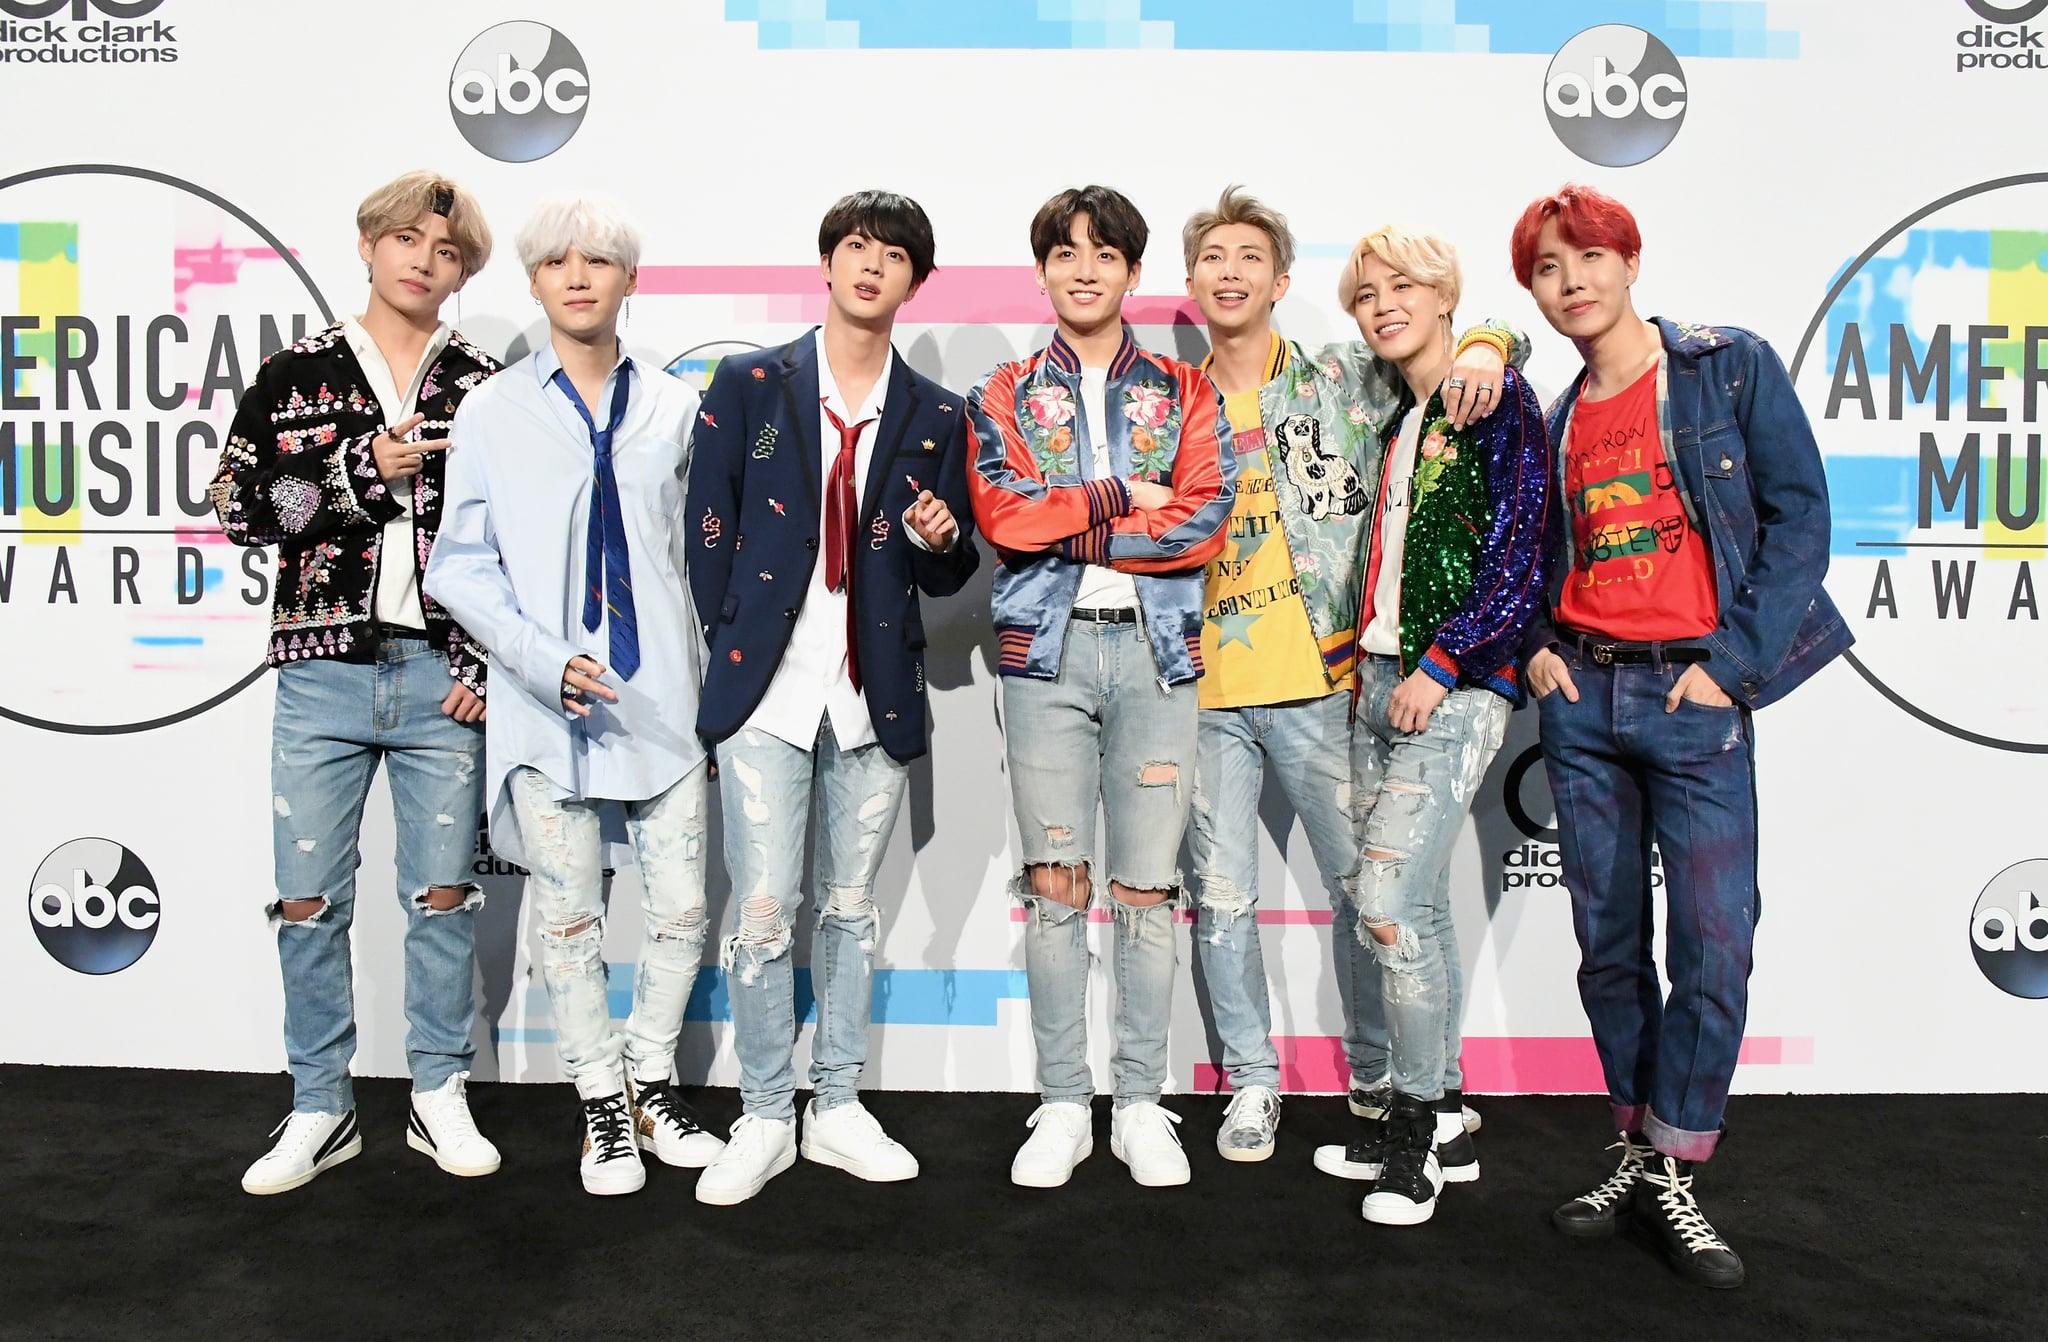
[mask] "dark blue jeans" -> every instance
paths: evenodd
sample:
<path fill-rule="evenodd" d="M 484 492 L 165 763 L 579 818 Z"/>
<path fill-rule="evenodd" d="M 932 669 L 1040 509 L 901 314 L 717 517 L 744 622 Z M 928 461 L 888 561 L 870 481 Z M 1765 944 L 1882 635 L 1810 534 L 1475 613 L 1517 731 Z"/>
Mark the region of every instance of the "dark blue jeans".
<path fill-rule="evenodd" d="M 1750 714 L 1740 707 L 1715 708 L 1684 700 L 1668 714 L 1663 699 L 1686 667 L 1676 664 L 1599 666 L 1582 653 L 1562 649 L 1580 697 L 1574 704 L 1556 690 L 1539 700 L 1546 768 L 1557 810 L 1562 864 L 1583 959 L 1577 979 L 1604 1071 L 1616 1128 L 1646 1133 L 1659 1153 L 1703 1161 L 1715 1150 L 1744 1029 L 1754 930 L 1760 907 L 1756 881 L 1756 815 Z M 1661 869 L 1669 998 L 1663 997 L 1654 956 L 1656 877 Z M 1653 840 L 1662 868 L 1652 865 Z"/>

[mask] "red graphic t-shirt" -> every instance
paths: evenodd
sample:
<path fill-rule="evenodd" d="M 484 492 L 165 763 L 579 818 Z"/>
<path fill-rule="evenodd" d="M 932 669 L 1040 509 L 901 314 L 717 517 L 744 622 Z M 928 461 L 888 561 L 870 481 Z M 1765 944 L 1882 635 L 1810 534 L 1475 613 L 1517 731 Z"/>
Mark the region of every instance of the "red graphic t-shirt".
<path fill-rule="evenodd" d="M 1573 543 L 1573 565 L 1564 583 L 1557 614 L 1560 625 L 1621 641 L 1670 641 L 1697 638 L 1713 631 L 1718 624 L 1718 597 L 1707 545 L 1688 523 L 1660 437 L 1656 399 L 1656 370 L 1654 366 L 1625 391 L 1600 401 L 1579 400 L 1572 413 L 1566 446 L 1566 499 Z"/>

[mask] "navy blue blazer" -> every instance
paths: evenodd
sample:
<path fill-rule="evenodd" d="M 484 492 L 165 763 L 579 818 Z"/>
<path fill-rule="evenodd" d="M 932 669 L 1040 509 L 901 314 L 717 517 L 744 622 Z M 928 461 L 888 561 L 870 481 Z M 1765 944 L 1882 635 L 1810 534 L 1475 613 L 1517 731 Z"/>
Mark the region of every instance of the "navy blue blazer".
<path fill-rule="evenodd" d="M 817 337 L 808 332 L 783 348 L 721 359 L 700 408 L 687 486 L 688 580 L 710 650 L 697 725 L 701 736 L 714 745 L 740 728 L 756 709 L 781 663 L 820 553 L 823 474 Z M 909 761 L 927 750 L 924 635 L 918 592 L 940 598 L 958 592 L 979 565 L 966 479 L 965 400 L 917 373 L 897 353 L 860 498 L 851 594 L 864 693 L 879 741 L 893 759 Z M 931 554 L 912 542 L 901 517 L 923 488 L 946 501 L 960 532 L 946 554 Z"/>

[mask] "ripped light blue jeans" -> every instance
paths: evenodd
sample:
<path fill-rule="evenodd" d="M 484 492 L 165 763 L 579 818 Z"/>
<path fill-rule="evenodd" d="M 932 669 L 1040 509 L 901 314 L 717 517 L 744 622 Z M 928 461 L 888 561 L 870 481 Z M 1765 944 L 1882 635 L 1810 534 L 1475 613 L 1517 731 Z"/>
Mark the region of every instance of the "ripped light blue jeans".
<path fill-rule="evenodd" d="M 1173 915 L 1182 883 L 1176 860 L 1188 812 L 1197 747 L 1197 691 L 1193 683 L 1163 689 L 1142 626 L 1076 621 L 1069 626 L 1060 674 L 1053 681 L 1007 676 L 1003 681 L 1005 748 L 1024 866 L 1012 893 L 1025 905 L 1027 978 L 1042 1101 L 1088 1104 L 1095 1093 L 1087 1057 L 1086 994 L 1089 961 L 1085 909 L 1032 893 L 1029 867 L 1086 868 L 1092 884 L 1116 883 L 1131 891 L 1168 891 L 1165 902 L 1148 905 L 1109 900 L 1114 913 L 1117 1002 L 1112 1073 L 1115 1106 L 1157 1101 L 1169 1071 L 1168 1036 L 1176 954 Z M 1107 819 L 1106 870 L 1097 873 L 1096 818 L 1099 805 Z"/>
<path fill-rule="evenodd" d="M 276 901 L 266 909 L 276 930 L 285 1001 L 284 1035 L 298 1113 L 341 1113 L 355 1107 L 350 1068 L 356 1045 L 351 938 L 363 807 L 380 760 L 386 769 L 394 809 L 398 892 L 409 916 L 404 941 L 408 1064 L 416 1090 L 436 1090 L 473 1060 L 475 911 L 482 903 L 471 869 L 482 799 L 483 728 L 457 722 L 439 710 L 452 685 L 446 659 L 423 640 L 393 638 L 380 642 L 374 661 L 359 663 L 322 659 L 286 664 L 277 673 L 272 759 L 274 864 L 278 901 L 323 900 L 325 905 L 306 920 L 286 921 Z M 446 913 L 428 908 L 427 893 L 435 888 L 467 888 L 466 900 Z"/>
<path fill-rule="evenodd" d="M 1279 1059 L 1271 1038 L 1270 1002 L 1257 918 L 1259 805 L 1268 769 L 1302 825 L 1333 910 L 1333 952 L 1351 1086 L 1363 1089 L 1377 1085 L 1387 1074 L 1387 1038 L 1378 960 L 1356 937 L 1357 910 L 1351 885 L 1359 860 L 1350 754 L 1352 696 L 1342 691 L 1312 700 L 1257 707 L 1201 710 L 1199 754 L 1189 831 L 1199 923 L 1195 940 L 1230 1085 L 1280 1087 Z"/>
<path fill-rule="evenodd" d="M 1389 719 L 1390 697 L 1403 678 L 1397 659 L 1370 654 L 1359 662 L 1360 697 L 1352 753 L 1362 859 L 1357 886 L 1359 942 L 1378 954 L 1391 1049 L 1390 1072 L 1395 1091 L 1428 1102 L 1461 1085 L 1463 982 L 1450 901 L 1449 862 L 1480 781 L 1503 742 L 1511 704 L 1485 689 L 1461 688 L 1448 692 L 1420 733 L 1396 732 Z M 1373 929 L 1394 929 L 1393 944 L 1382 944 Z"/>
<path fill-rule="evenodd" d="M 872 967 L 879 934 L 879 913 L 872 899 L 875 876 L 888 847 L 908 778 L 908 770 L 877 742 L 843 752 L 826 715 L 812 750 L 802 750 L 765 732 L 746 726 L 718 745 L 726 867 L 734 890 L 735 928 L 722 944 L 721 960 L 732 1007 L 743 1109 L 764 1118 L 786 1119 L 794 1116 L 793 1052 L 797 1027 L 794 1008 L 793 926 L 803 893 L 806 830 L 815 807 L 817 823 L 811 828 L 819 901 L 810 964 L 818 1017 L 810 1079 L 820 1113 L 855 1101 L 868 1052 L 872 999 Z"/>
<path fill-rule="evenodd" d="M 702 760 L 657 798 L 619 803 L 557 797 L 555 785 L 534 768 L 516 768 L 507 779 L 530 877 L 526 887 L 541 920 L 542 966 L 562 1066 L 584 1100 L 620 1093 L 622 1056 L 636 1077 L 669 1078 L 685 1009 L 698 973 L 706 938 L 705 851 L 707 767 Z M 601 807 L 622 805 L 642 885 L 643 933 L 630 1013 L 624 1032 L 612 1029 L 604 951 L 605 917 Z"/>

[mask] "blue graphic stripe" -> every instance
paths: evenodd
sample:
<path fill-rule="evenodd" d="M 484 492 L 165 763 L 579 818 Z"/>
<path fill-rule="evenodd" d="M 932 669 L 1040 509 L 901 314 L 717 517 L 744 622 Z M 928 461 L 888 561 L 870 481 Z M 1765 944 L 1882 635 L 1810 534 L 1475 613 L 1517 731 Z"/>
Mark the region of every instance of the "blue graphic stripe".
<path fill-rule="evenodd" d="M 136 645 L 154 647 L 203 646 L 205 638 L 197 636 L 139 636 L 132 636 L 131 641 Z"/>
<path fill-rule="evenodd" d="M 1764 0 L 1579 0 L 1575 3 L 1532 3 L 1528 0 L 1305 0 L 1261 9 L 1249 21 L 1243 0 L 978 0 L 970 5 L 951 0 L 726 0 L 727 20 L 756 23 L 759 48 L 980 49 L 1150 49 L 1318 51 L 1417 51 L 1549 54 L 1578 32 L 1599 24 L 1627 24 L 1656 33 L 1680 57 L 1797 58 L 1798 32 L 1771 28 Z"/>
<path fill-rule="evenodd" d="M 1028 990 L 1025 973 L 1019 970 L 875 969 L 873 976 L 872 1017 L 876 1024 L 996 1026 L 1000 1001 L 1026 999 Z M 684 1016 L 687 1021 L 718 1022 L 731 1020 L 731 1006 L 724 971 L 715 965 L 701 968 Z M 609 1014 L 617 1021 L 629 1017 L 632 1007 L 634 965 L 609 963 L 607 993 Z M 798 1023 L 816 1019 L 810 970 L 801 967 L 794 971 L 794 1005 Z M 498 1042 L 552 1043 L 554 1030 L 507 1028 L 493 1031 Z M 523 1005 L 527 1019 L 544 1019 L 549 1009 L 544 987 L 528 988 Z"/>

